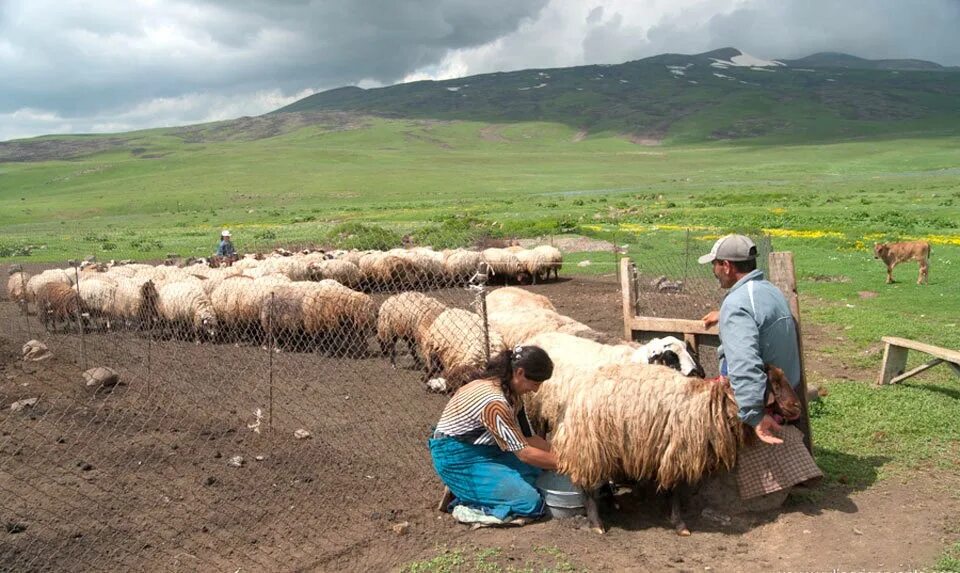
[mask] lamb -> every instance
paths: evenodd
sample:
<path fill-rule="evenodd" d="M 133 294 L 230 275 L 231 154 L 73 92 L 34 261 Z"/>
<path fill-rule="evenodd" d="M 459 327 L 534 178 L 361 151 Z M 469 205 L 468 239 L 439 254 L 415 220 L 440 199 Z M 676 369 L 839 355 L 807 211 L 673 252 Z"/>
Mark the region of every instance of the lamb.
<path fill-rule="evenodd" d="M 22 314 L 27 314 L 27 284 L 31 277 L 29 273 L 21 271 L 11 271 L 7 283 L 7 294 L 10 300 L 18 305 Z"/>
<path fill-rule="evenodd" d="M 51 281 L 40 284 L 34 295 L 34 299 L 40 319 L 46 329 L 56 331 L 59 323 L 63 322 L 66 326 L 75 321 L 82 321 L 83 307 L 82 302 L 75 288 L 70 285 L 57 281 Z"/>
<path fill-rule="evenodd" d="M 545 278 L 549 280 L 550 271 L 553 271 L 555 279 L 558 279 L 558 271 L 562 268 L 563 258 L 561 251 L 555 247 L 548 245 L 541 245 L 533 248 L 532 250 L 541 254 L 545 262 Z"/>
<path fill-rule="evenodd" d="M 728 384 L 687 377 L 676 371 L 659 365 L 615 364 L 603 367 L 592 376 L 583 380 L 571 394 L 551 442 L 559 460 L 558 471 L 569 476 L 572 482 L 588 491 L 587 504 L 588 518 L 596 530 L 603 532 L 592 488 L 609 480 L 652 480 L 662 490 L 671 490 L 684 484 L 695 484 L 708 474 L 721 468 L 730 469 L 735 465 L 738 451 L 744 441 L 744 433 L 737 412 L 737 406 Z M 670 519 L 680 534 L 689 534 L 680 516 L 678 499 L 674 494 Z"/>
<path fill-rule="evenodd" d="M 217 331 L 217 318 L 210 299 L 203 290 L 198 282 L 192 281 L 167 282 L 158 288 L 158 312 L 160 317 L 176 330 L 193 332 L 196 343 L 200 343 L 201 337 L 213 338 Z"/>
<path fill-rule="evenodd" d="M 556 308 L 547 297 L 523 289 L 518 287 L 503 287 L 491 291 L 486 297 L 487 309 L 488 313 L 514 310 L 524 308 L 532 308 L 545 309 L 551 311 L 556 312 Z"/>
<path fill-rule="evenodd" d="M 488 357 L 497 353 L 506 348 L 501 337 L 493 330 L 489 330 L 489 345 L 485 352 L 485 338 L 482 317 L 472 312 L 461 309 L 447 309 L 438 315 L 426 331 L 422 343 L 426 366 L 426 379 L 429 389 L 437 391 L 456 391 L 477 370 L 483 367 Z M 442 374 L 443 378 L 433 378 Z"/>
<path fill-rule="evenodd" d="M 389 355 L 392 367 L 396 369 L 396 345 L 399 340 L 405 341 L 418 368 L 422 367 L 422 342 L 427 330 L 433 322 L 447 307 L 442 302 L 423 294 L 415 292 L 406 292 L 389 297 L 383 302 L 380 308 L 377 321 L 377 336 L 383 355 Z"/>

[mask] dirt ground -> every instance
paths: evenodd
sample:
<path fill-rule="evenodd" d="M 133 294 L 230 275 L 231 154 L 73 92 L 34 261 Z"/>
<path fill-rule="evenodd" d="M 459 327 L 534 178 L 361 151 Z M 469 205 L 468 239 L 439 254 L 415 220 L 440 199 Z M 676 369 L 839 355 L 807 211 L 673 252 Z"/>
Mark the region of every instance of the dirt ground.
<path fill-rule="evenodd" d="M 246 344 L 202 344 L 156 339 L 139 333 L 45 334 L 33 318 L 23 318 L 9 301 L 0 304 L 0 499 L 0 570 L 289 571 L 389 570 L 436 556 L 440 547 L 459 549 L 499 548 L 498 564 L 521 569 L 541 562 L 545 549 L 557 548 L 576 568 L 594 571 L 813 570 L 856 569 L 907 570 L 929 566 L 943 548 L 946 525 L 960 509 L 953 494 L 960 484 L 951 476 L 917 475 L 908 481 L 886 480 L 862 491 L 836 483 L 790 499 L 781 510 L 722 518 L 696 513 L 686 516 L 694 536 L 680 539 L 669 528 L 662 503 L 639 491 L 619 495 L 620 510 L 606 515 L 609 532 L 602 537 L 583 528 L 580 520 L 549 520 L 518 529 L 471 530 L 434 511 L 441 487 L 430 466 L 425 440 L 447 398 L 425 393 L 407 357 L 395 371 L 379 356 L 349 359 L 294 352 L 277 353 Z M 621 299 L 615 277 L 563 280 L 530 288 L 549 297 L 562 312 L 610 334 L 622 333 Z M 101 364 L 118 370 L 124 383 L 110 391 L 85 388 L 79 372 Z M 21 344 L 34 336 L 47 343 L 55 356 L 40 363 L 18 361 Z M 818 330 L 805 330 L 810 371 L 834 371 L 840 366 L 815 352 Z M 14 412 L 9 405 L 26 398 L 40 398 L 35 405 Z M 846 370 L 849 378 L 869 381 L 869 373 Z M 392 529 L 403 522 L 410 526 L 403 535 Z M 310 431 L 310 438 L 295 438 L 298 429 Z"/>

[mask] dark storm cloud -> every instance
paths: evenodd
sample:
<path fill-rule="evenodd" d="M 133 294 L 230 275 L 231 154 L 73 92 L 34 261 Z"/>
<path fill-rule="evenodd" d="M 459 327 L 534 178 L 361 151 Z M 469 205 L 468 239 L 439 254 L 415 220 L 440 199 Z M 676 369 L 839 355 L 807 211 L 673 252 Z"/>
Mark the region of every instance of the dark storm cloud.
<path fill-rule="evenodd" d="M 417 69 L 439 62 L 449 51 L 484 44 L 513 31 L 526 19 L 534 18 L 548 0 L 421 0 L 398 2 L 375 0 L 296 1 L 150 1 L 112 0 L 93 3 L 65 0 L 13 0 L 0 3 L 0 61 L 4 85 L 0 93 L 0 114 L 27 107 L 71 115 L 111 108 L 150 98 L 168 98 L 199 91 L 221 93 L 277 88 L 289 92 L 307 88 L 332 87 L 367 80 L 384 83 L 394 82 Z"/>

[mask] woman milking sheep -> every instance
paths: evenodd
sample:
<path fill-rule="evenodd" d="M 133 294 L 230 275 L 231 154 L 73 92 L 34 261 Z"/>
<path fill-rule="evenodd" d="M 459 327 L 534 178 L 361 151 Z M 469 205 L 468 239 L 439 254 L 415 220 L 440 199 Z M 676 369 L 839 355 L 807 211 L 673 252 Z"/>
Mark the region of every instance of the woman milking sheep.
<path fill-rule="evenodd" d="M 543 470 L 556 470 L 557 459 L 546 440 L 532 433 L 523 408 L 522 395 L 539 390 L 541 383 L 552 376 L 553 363 L 545 351 L 538 346 L 519 346 L 494 355 L 473 381 L 461 387 L 447 403 L 429 443 L 434 468 L 454 497 L 449 506 L 458 521 L 489 525 L 500 524 L 523 524 L 544 515 L 544 502 L 534 483 Z"/>

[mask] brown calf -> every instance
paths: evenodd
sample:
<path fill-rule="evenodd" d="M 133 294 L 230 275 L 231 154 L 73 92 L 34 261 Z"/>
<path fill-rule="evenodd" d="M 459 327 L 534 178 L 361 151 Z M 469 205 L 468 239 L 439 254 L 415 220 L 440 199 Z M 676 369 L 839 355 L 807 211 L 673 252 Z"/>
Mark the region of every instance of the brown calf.
<path fill-rule="evenodd" d="M 930 245 L 925 241 L 913 241 L 909 242 L 889 243 L 876 243 L 874 247 L 875 258 L 883 260 L 887 267 L 887 284 L 894 282 L 892 274 L 894 268 L 898 263 L 914 260 L 919 263 L 919 273 L 917 284 L 927 283 L 929 265 Z"/>

